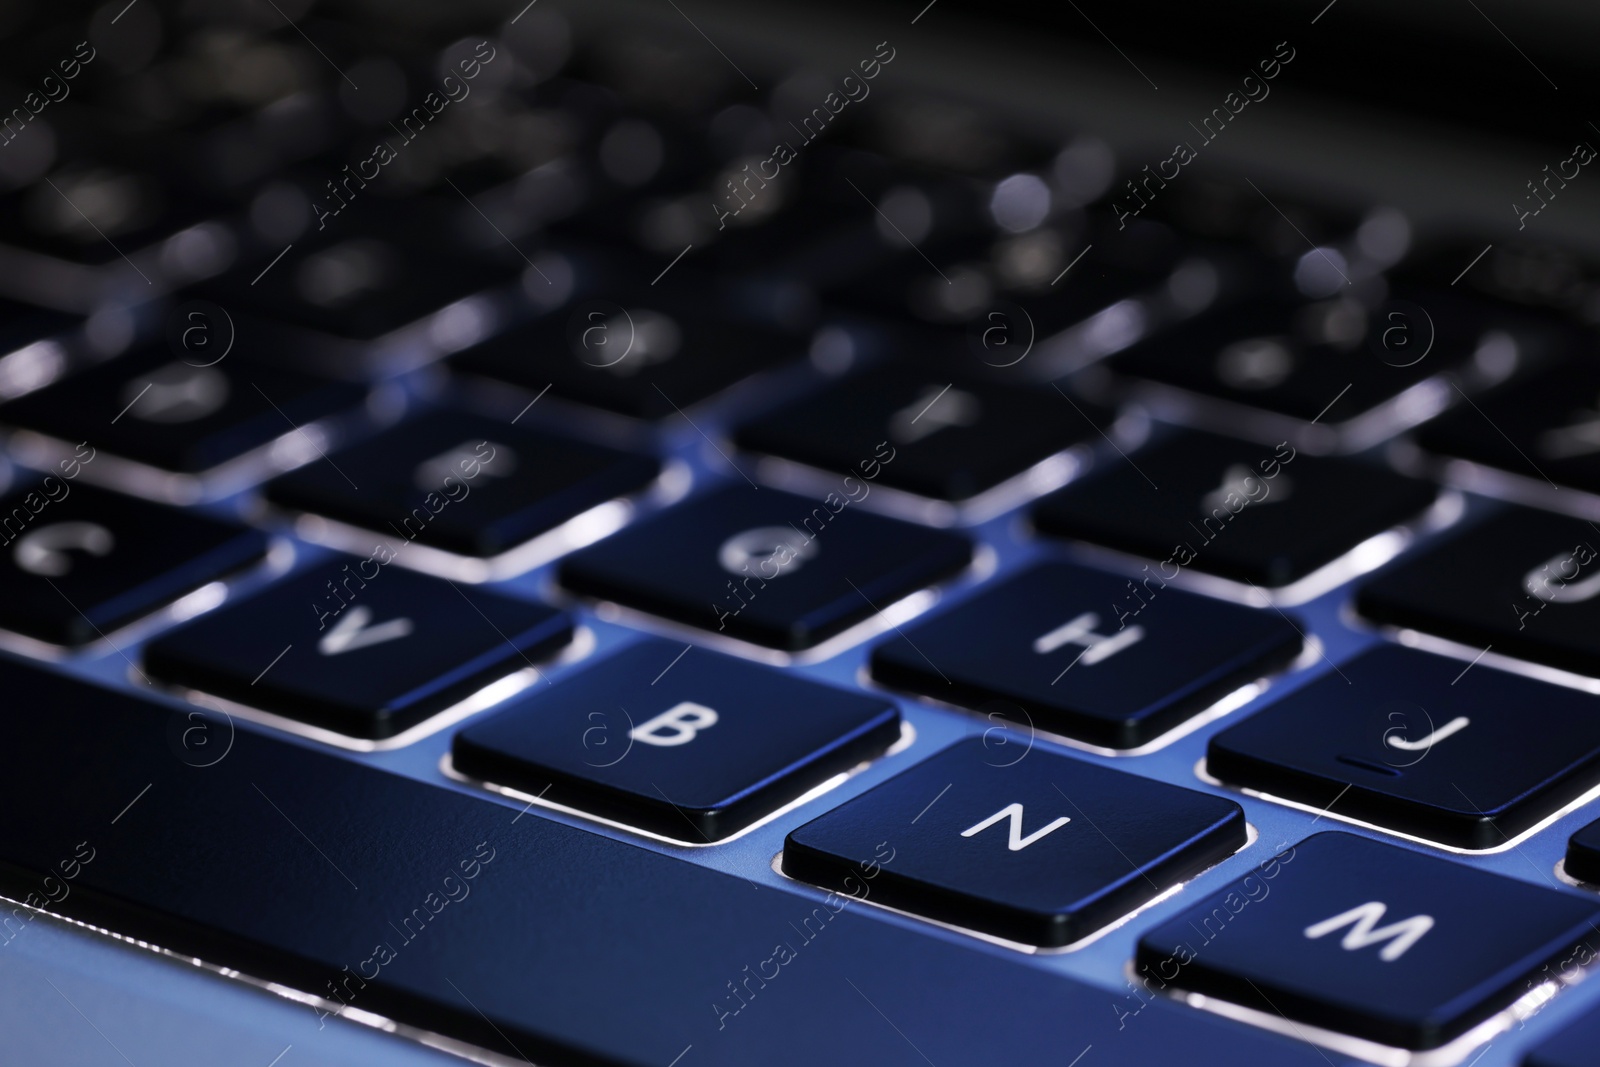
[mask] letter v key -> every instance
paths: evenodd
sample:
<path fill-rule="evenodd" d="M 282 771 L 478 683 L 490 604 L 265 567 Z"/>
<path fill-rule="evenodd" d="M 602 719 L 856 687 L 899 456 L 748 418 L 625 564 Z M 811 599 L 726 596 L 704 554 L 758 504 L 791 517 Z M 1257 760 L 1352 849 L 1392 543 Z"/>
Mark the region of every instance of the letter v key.
<path fill-rule="evenodd" d="M 319 640 L 318 649 L 322 655 L 333 656 L 405 637 L 413 632 L 412 620 L 403 617 L 390 620 L 376 626 L 368 627 L 372 617 L 372 611 L 363 605 L 353 608 L 343 617 Z"/>

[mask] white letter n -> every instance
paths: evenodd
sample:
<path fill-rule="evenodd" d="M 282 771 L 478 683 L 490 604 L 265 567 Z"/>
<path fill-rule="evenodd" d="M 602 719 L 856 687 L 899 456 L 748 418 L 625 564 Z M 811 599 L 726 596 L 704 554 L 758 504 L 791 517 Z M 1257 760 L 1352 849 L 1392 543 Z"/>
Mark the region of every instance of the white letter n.
<path fill-rule="evenodd" d="M 1068 817 L 1062 816 L 1044 827 L 1027 836 L 1023 836 L 1022 831 L 1024 810 L 1022 803 L 1013 803 L 962 832 L 961 837 L 968 838 L 1003 820 L 1009 819 L 1009 831 L 1008 850 L 1020 851 L 1071 821 Z"/>

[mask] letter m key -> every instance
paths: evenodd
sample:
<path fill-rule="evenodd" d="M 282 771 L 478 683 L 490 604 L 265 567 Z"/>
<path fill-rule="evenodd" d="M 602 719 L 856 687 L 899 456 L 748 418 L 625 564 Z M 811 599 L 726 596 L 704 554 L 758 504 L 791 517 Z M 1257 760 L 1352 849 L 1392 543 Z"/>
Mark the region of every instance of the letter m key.
<path fill-rule="evenodd" d="M 1378 943 L 1389 942 L 1378 954 L 1385 963 L 1397 960 L 1433 927 L 1435 920 L 1429 915 L 1418 915 L 1377 928 L 1387 909 L 1384 903 L 1373 901 L 1307 927 L 1303 932 L 1307 938 L 1316 939 L 1347 926 L 1351 927 L 1340 943 L 1345 950 L 1356 951 Z"/>

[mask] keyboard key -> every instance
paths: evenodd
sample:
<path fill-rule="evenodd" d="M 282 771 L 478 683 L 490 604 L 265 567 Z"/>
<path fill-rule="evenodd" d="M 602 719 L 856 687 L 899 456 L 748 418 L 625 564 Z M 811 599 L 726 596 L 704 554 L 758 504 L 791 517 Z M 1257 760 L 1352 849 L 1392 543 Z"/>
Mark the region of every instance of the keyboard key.
<path fill-rule="evenodd" d="M 1122 1029 L 1107 1004 L 1117 993 L 956 938 L 933 937 L 837 896 L 779 884 L 751 859 L 759 890 L 738 876 L 607 837 L 469 790 L 447 787 L 239 726 L 227 755 L 210 769 L 180 759 L 171 724 L 189 713 L 16 663 L 0 661 L 0 689 L 15 706 L 50 710 L 13 716 L 0 758 L 0 807 L 13 823 L 0 838 L 0 884 L 7 896 L 166 950 L 326 999 L 305 1011 L 308 1025 L 338 1025 L 346 1013 L 367 1012 L 488 1049 L 519 1062 L 665 1064 L 692 1044 L 680 1067 L 809 1067 L 837 1059 L 843 1046 L 878 1064 L 921 1062 L 879 1009 L 945 1066 L 1055 1062 L 1064 1049 L 1113 1048 L 1130 1063 L 1161 1063 L 1182 1047 L 1187 1067 L 1327 1067 L 1317 1049 L 1157 999 Z M 929 979 L 946 977 L 984 991 L 1026 1025 L 983 1027 L 927 993 Z M 93 852 L 66 883 L 61 864 L 82 842 Z M 667 966 L 640 966 L 643 948 Z"/>
<path fill-rule="evenodd" d="M 833 493 L 822 502 L 775 491 L 737 486 L 688 501 L 568 557 L 561 566 L 560 581 L 571 590 L 770 647 L 793 651 L 805 649 L 841 632 L 918 589 L 960 571 L 971 561 L 971 544 L 960 536 L 846 508 L 851 500 Z"/>
<path fill-rule="evenodd" d="M 170 632 L 145 648 L 145 664 L 152 677 L 366 740 L 389 738 L 471 695 L 499 677 L 529 665 L 571 640 L 571 620 L 548 607 L 384 566 L 394 555 L 385 550 L 365 559 L 329 563 Z"/>
<path fill-rule="evenodd" d="M 1594 696 L 1480 666 L 1466 674 L 1463 662 L 1395 646 L 1382 645 L 1211 738 L 1207 758 L 1209 772 L 1225 781 L 1460 848 L 1482 849 L 1501 845 L 1600 782 L 1600 724 Z"/>
<path fill-rule="evenodd" d="M 400 532 L 407 540 L 462 555 L 493 557 L 595 506 L 645 486 L 660 470 L 654 459 L 564 439 L 501 422 L 454 412 L 433 412 L 408 421 L 332 457 L 333 463 L 311 465 L 273 480 L 265 489 L 269 501 L 383 533 Z"/>
<path fill-rule="evenodd" d="M 62 474 L 50 474 L 37 484 L 20 486 L 0 501 L 0 627 L 57 645 L 85 645 L 203 585 L 241 570 L 265 557 L 268 541 L 264 534 L 199 515 L 88 487 L 70 479 L 96 456 L 90 447 L 77 453 L 82 460 L 63 461 Z"/>
<path fill-rule="evenodd" d="M 324 239 L 297 243 L 276 262 L 252 260 L 196 289 L 199 294 L 228 308 L 246 309 L 263 319 L 288 323 L 349 340 L 372 341 L 472 294 L 515 279 L 522 260 L 513 267 L 490 258 L 468 256 L 460 248 L 442 248 L 427 236 L 438 226 L 411 222 L 412 216 L 426 214 L 433 224 L 439 207 L 412 198 L 401 212 L 367 203 L 359 215 L 329 223 Z"/>
<path fill-rule="evenodd" d="M 1336 1031 L 1403 1048 L 1426 1049 L 1441 1046 L 1526 992 L 1526 979 L 1579 946 L 1600 943 L 1594 924 L 1600 919 L 1600 905 L 1583 896 L 1501 876 L 1430 855 L 1344 833 L 1320 833 L 1279 855 L 1234 884 L 1146 934 L 1138 943 L 1136 969 L 1157 990 L 1168 984 Z"/>
<path fill-rule="evenodd" d="M 1301 636 L 1284 617 L 1165 588 L 1159 579 L 1138 581 L 1067 564 L 1052 563 L 1032 568 L 877 646 L 870 661 L 874 680 L 970 708 L 1019 708 L 1023 720 L 1046 730 L 1116 749 L 1141 746 L 1235 690 L 1294 661 L 1303 644 Z"/>
<path fill-rule="evenodd" d="M 900 738 L 900 713 L 885 699 L 826 686 L 705 650 L 652 639 L 644 641 L 455 735 L 452 752 L 458 772 L 693 843 L 721 840 L 832 777 L 882 752 Z"/>
<path fill-rule="evenodd" d="M 826 470 L 861 475 L 853 466 L 886 442 L 894 451 L 894 462 L 883 466 L 880 484 L 943 500 L 960 501 L 985 491 L 1051 455 L 1085 441 L 1098 442 L 1115 420 L 1115 412 L 1081 400 L 1068 401 L 1051 389 L 1034 389 L 943 377 L 936 368 L 926 372 L 912 365 L 895 365 L 842 380 L 821 393 L 786 406 L 740 428 L 734 440 L 742 448 L 773 454 Z"/>
<path fill-rule="evenodd" d="M 1137 221 L 1124 229 L 1045 226 L 1015 235 L 961 233 L 922 248 L 928 258 L 906 247 L 901 235 L 891 233 L 898 254 L 894 260 L 823 292 L 829 302 L 858 308 L 902 320 L 908 317 L 932 324 L 960 326 L 973 324 L 980 335 L 988 323 L 1001 321 L 1009 328 L 1043 339 L 1080 322 L 1114 304 L 1157 288 L 1168 279 L 1186 249 L 1184 243 L 1167 226 Z M 996 311 L 1009 316 L 998 321 L 989 317 Z"/>
<path fill-rule="evenodd" d="M 1584 521 L 1525 508 L 1513 507 L 1395 564 L 1364 584 L 1356 594 L 1358 612 L 1379 623 L 1418 630 L 1478 648 L 1493 647 L 1498 654 L 1524 658 L 1588 676 L 1600 675 L 1600 540 L 1593 526 Z"/>
<path fill-rule="evenodd" d="M 1600 370 L 1587 360 L 1574 360 L 1556 365 L 1495 393 L 1472 405 L 1461 405 L 1419 430 L 1417 441 L 1425 450 L 1446 457 L 1455 457 L 1522 476 L 1548 485 L 1548 481 L 1593 493 L 1600 492 Z"/>
<path fill-rule="evenodd" d="M 1022 943 L 1053 947 L 1076 941 L 1243 847 L 1247 837 L 1243 810 L 1234 802 L 1035 749 L 1018 761 L 1000 761 L 982 740 L 969 738 L 787 835 L 783 855 L 783 871 L 792 877 L 843 892 L 859 892 L 861 870 L 881 864 L 870 898 L 886 905 Z"/>
<path fill-rule="evenodd" d="M 503 333 L 459 354 L 451 362 L 462 370 L 518 385 L 536 392 L 549 387 L 554 395 L 645 420 L 671 416 L 751 375 L 801 356 L 807 341 L 760 324 L 700 310 L 686 302 L 642 294 L 623 303 L 586 299 Z"/>
<path fill-rule="evenodd" d="M 1204 395 L 1332 427 L 1367 414 L 1423 380 L 1467 363 L 1481 350 L 1503 362 L 1550 345 L 1551 339 L 1522 320 L 1490 320 L 1482 308 L 1430 292 L 1398 297 L 1370 309 L 1350 297 L 1313 302 L 1272 299 L 1225 305 L 1177 329 L 1157 334 L 1113 358 L 1112 368 L 1123 375 L 1159 381 Z"/>
<path fill-rule="evenodd" d="M 1600 820 L 1586 825 L 1574 833 L 1569 840 L 1564 862 L 1566 874 L 1578 880 L 1593 883 L 1600 883 Z"/>
<path fill-rule="evenodd" d="M 1112 463 L 1043 500 L 1034 511 L 1035 524 L 1045 533 L 1092 542 L 1163 562 L 1160 569 L 1190 567 L 1230 579 L 1272 587 L 1287 586 L 1331 562 L 1366 539 L 1426 511 L 1437 494 L 1432 486 L 1377 466 L 1339 459 L 1301 455 L 1290 445 L 1267 446 L 1186 431 L 1134 454 L 1128 461 Z"/>
<path fill-rule="evenodd" d="M 174 355 L 163 339 L 125 357 L 101 364 L 0 407 L 0 422 L 61 440 L 78 441 L 88 437 L 105 452 L 172 472 L 200 474 L 317 421 L 361 406 L 367 388 L 251 361 L 243 350 L 208 365 L 200 357 Z M 247 351 L 254 343 L 241 333 L 236 348 Z"/>

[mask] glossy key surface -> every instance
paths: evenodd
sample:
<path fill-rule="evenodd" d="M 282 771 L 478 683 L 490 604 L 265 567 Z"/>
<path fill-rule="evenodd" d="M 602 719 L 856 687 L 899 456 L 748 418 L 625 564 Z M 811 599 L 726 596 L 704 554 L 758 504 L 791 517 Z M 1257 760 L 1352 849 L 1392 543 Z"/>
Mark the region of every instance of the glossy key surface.
<path fill-rule="evenodd" d="M 1357 590 L 1356 607 L 1362 615 L 1379 623 L 1421 631 L 1481 649 L 1492 646 L 1498 654 L 1519 657 L 1586 675 L 1600 675 L 1600 571 L 1600 533 L 1586 521 L 1527 508 L 1507 507 L 1499 513 L 1400 560 L 1368 580 Z"/>
<path fill-rule="evenodd" d="M 210 582 L 246 568 L 266 556 L 268 541 L 264 534 L 234 524 L 94 488 L 64 475 L 79 472 L 98 455 L 92 447 L 37 483 L 24 482 L 0 500 L 0 627 L 56 644 L 83 645 L 108 636 L 114 630 Z"/>
<path fill-rule="evenodd" d="M 1341 833 L 1320 833 L 1292 847 L 1226 889 L 1221 890 L 1140 937 L 1135 968 L 1154 990 L 1175 986 L 1317 1026 L 1404 1048 L 1438 1047 L 1529 990 L 1529 979 L 1579 946 L 1599 943 L 1600 902 L 1576 892 L 1506 877 L 1418 851 Z"/>
<path fill-rule="evenodd" d="M 331 463 L 313 464 L 275 479 L 266 489 L 269 501 L 386 534 L 397 533 L 426 546 L 466 555 L 491 556 L 507 550 L 617 496 L 643 487 L 660 468 L 654 459 L 563 438 L 463 413 L 443 411 L 422 415 L 330 457 Z"/>
<path fill-rule="evenodd" d="M 1145 743 L 1243 685 L 1285 666 L 1297 656 L 1304 642 L 1294 625 L 1275 612 L 1254 610 L 1165 587 L 1159 579 L 1146 583 L 1071 564 L 1053 563 L 1033 567 L 932 618 L 885 638 L 874 650 L 870 666 L 877 681 L 1101 745 L 1128 749 Z"/>
<path fill-rule="evenodd" d="M 951 747 L 850 802 L 791 832 L 785 843 L 783 869 L 790 876 L 935 919 L 1028 944 L 1058 946 L 1077 940 L 1243 846 L 1246 834 L 1243 811 L 1231 801 L 1042 750 L 972 739 Z M 881 865 L 867 891 L 862 873 Z"/>
<path fill-rule="evenodd" d="M 988 381 L 945 378 L 938 367 L 924 369 L 913 365 L 888 367 L 848 378 L 819 393 L 744 424 L 735 435 L 740 447 L 771 454 L 860 479 L 862 458 L 883 455 L 882 442 L 894 459 L 881 463 L 880 483 L 941 500 L 963 500 L 992 487 L 1053 454 L 1083 441 L 1099 441 L 1115 419 L 1114 413 L 1080 398 L 1071 399 L 1047 387 L 1027 388 Z"/>
<path fill-rule="evenodd" d="M 1421 514 L 1436 497 L 1435 487 L 1375 465 L 1302 454 L 1288 443 L 1268 446 L 1186 431 L 1103 467 L 1040 502 L 1033 517 L 1041 532 L 1091 542 L 1156 560 L 1262 586 L 1285 586 L 1309 574 L 1387 528 Z"/>
<path fill-rule="evenodd" d="M 368 739 L 388 738 L 466 697 L 501 676 L 530 666 L 571 639 L 571 621 L 562 613 L 539 604 L 418 574 L 369 559 L 339 558 L 168 633 L 144 650 L 149 673 L 169 683 L 196 689 L 317 726 Z"/>
<path fill-rule="evenodd" d="M 457 733 L 451 753 L 461 773 L 697 844 L 722 839 L 838 773 L 882 752 L 900 738 L 900 714 L 882 698 L 822 685 L 718 653 L 659 640 L 646 640 L 588 667 L 583 673 L 525 696 L 510 707 Z"/>
<path fill-rule="evenodd" d="M 365 386 L 323 378 L 249 358 L 254 338 L 239 338 L 239 351 L 217 361 L 171 349 L 164 338 L 116 360 L 93 367 L 0 407 L 0 423 L 76 443 L 86 438 L 105 451 L 167 471 L 201 473 L 326 417 L 359 408 L 368 393 Z"/>
<path fill-rule="evenodd" d="M 971 555 L 970 543 L 961 536 L 867 513 L 837 494 L 824 502 L 738 484 L 703 497 L 692 498 L 566 558 L 560 567 L 561 582 L 569 589 L 768 646 L 790 650 L 805 649 L 869 617 L 896 600 L 965 567 Z"/>
<path fill-rule="evenodd" d="M 1382 645 L 1212 737 L 1207 752 L 1208 771 L 1226 781 L 1465 849 L 1499 846 L 1600 782 L 1600 697 L 1489 668 L 1396 646 Z"/>

